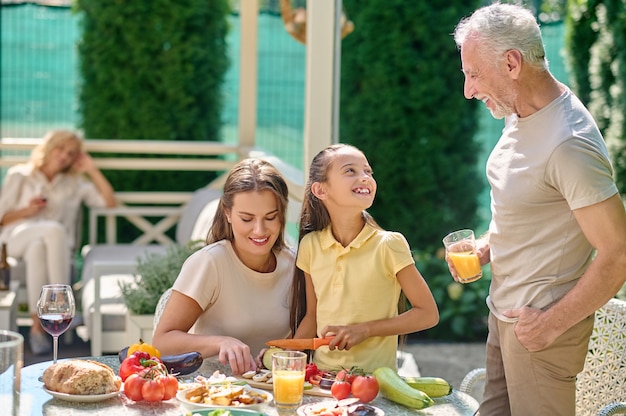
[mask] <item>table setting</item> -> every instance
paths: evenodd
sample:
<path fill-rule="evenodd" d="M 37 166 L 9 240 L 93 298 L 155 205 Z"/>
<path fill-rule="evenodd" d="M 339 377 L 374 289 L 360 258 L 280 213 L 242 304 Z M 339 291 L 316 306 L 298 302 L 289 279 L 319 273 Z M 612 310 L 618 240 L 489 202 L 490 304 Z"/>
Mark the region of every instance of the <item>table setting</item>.
<path fill-rule="evenodd" d="M 407 384 L 404 394 L 428 397 L 429 403 L 408 402 L 394 390 L 390 393 L 386 382 L 381 382 L 381 388 L 362 400 L 349 393 L 339 397 L 333 389 L 320 387 L 317 379 L 315 384 L 303 381 L 308 362 L 308 354 L 272 346 L 264 367 L 275 367 L 269 375 L 273 380 L 254 381 L 250 375 L 232 376 L 229 367 L 211 359 L 198 360 L 197 356 L 187 355 L 163 357 L 154 364 L 152 358 L 140 362 L 144 367 L 142 375 L 133 372 L 128 361 L 141 353 L 124 349 L 120 354 L 70 359 L 59 359 L 57 365 L 50 361 L 30 365 L 21 370 L 20 415 L 66 416 L 71 415 L 109 415 L 215 416 L 220 415 L 259 416 L 295 415 L 300 416 L 344 415 L 374 416 L 414 414 L 419 415 L 473 415 L 479 405 L 471 396 L 451 388 L 447 393 L 431 399 L 422 392 L 416 392 Z M 124 379 L 117 388 L 111 380 L 113 391 L 100 392 L 93 394 L 74 394 L 50 385 L 50 380 L 62 379 L 60 375 L 51 376 L 51 366 L 64 364 L 76 368 L 91 365 L 101 365 L 105 368 L 97 380 Z M 168 377 L 177 380 L 175 391 L 155 393 L 157 381 Z M 90 382 L 72 378 L 71 387 L 89 386 Z M 391 386 L 401 378 L 391 369 Z M 372 379 L 377 380 L 373 375 L 367 375 Z M 405 388 L 403 380 L 400 390 Z M 355 396 L 357 391 L 351 387 Z"/>

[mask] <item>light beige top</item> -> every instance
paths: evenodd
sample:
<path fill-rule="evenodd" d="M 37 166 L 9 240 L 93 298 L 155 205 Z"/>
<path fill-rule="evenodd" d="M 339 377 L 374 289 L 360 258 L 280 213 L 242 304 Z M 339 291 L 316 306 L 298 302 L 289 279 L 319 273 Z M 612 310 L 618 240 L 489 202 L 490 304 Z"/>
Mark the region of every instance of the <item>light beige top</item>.
<path fill-rule="evenodd" d="M 5 241 L 9 239 L 13 230 L 20 224 L 45 220 L 59 221 L 65 227 L 69 246 L 74 248 L 77 217 L 82 203 L 90 207 L 104 207 L 106 203 L 93 183 L 82 175 L 62 173 L 57 174 L 52 181 L 48 180 L 42 172 L 33 168 L 31 164 L 21 164 L 13 166 L 9 169 L 0 193 L 0 219 L 4 216 L 6 212 L 26 207 L 33 198 L 43 195 L 47 198 L 47 205 L 38 215 L 17 221 L 2 227 L 0 234 L 0 240 Z"/>
<path fill-rule="evenodd" d="M 198 334 L 231 336 L 247 344 L 254 356 L 262 349 L 269 340 L 286 338 L 289 333 L 289 321 L 290 291 L 295 263 L 295 252 L 290 249 L 284 249 L 277 253 L 277 266 L 273 272 L 261 273 L 253 270 L 244 265 L 237 256 L 229 240 L 222 240 L 198 250 L 185 261 L 172 288 L 195 300 L 204 311 L 189 332 Z"/>
<path fill-rule="evenodd" d="M 590 114 L 568 89 L 564 94 L 536 113 L 524 118 L 510 117 L 487 163 L 487 174 L 491 189 L 492 220 L 490 226 L 490 242 L 492 279 L 488 304 L 491 311 L 502 321 L 512 321 L 502 315 L 505 310 L 525 306 L 544 308 L 556 302 L 575 285 L 592 259 L 592 249 L 573 215 L 573 210 L 604 201 L 616 193 L 617 188 L 612 177 L 613 171 L 604 141 Z"/>

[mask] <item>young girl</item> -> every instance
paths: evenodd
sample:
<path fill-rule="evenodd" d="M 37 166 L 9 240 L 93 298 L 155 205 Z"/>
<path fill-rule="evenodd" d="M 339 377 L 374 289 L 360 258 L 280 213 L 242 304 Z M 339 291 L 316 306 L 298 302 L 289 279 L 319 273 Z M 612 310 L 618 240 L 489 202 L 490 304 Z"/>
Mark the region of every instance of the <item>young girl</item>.
<path fill-rule="evenodd" d="M 437 324 L 439 319 L 436 303 L 424 279 L 416 268 L 407 242 L 401 234 L 382 230 L 365 210 L 372 205 L 377 187 L 370 165 L 362 152 L 353 146 L 340 144 L 327 147 L 314 157 L 310 168 L 300 220 L 299 244 L 291 313 L 291 324 L 295 339 L 335 335 L 328 348 L 323 347 L 315 351 L 314 360 L 318 367 L 329 370 L 359 366 L 369 373 L 382 365 L 397 370 L 396 357 L 399 335 L 427 329 Z M 412 305 L 410 310 L 397 314 L 401 291 Z"/>
<path fill-rule="evenodd" d="M 206 358 L 218 359 L 224 366 L 229 364 L 234 375 L 257 369 L 255 359 L 268 340 L 283 338 L 289 333 L 289 292 L 295 264 L 295 253 L 285 245 L 284 236 L 288 198 L 287 184 L 278 170 L 268 162 L 258 159 L 245 159 L 232 168 L 227 178 L 207 240 L 208 245 L 191 255 L 185 262 L 173 286 L 173 290 L 154 333 L 153 344 L 164 354 L 177 354 L 196 350 Z"/>

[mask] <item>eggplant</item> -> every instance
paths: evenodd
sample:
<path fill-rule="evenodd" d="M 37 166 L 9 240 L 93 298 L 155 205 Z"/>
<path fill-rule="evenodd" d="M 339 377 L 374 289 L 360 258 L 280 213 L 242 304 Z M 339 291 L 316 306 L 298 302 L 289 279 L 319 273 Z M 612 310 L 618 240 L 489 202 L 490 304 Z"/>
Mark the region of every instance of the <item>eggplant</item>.
<path fill-rule="evenodd" d="M 186 375 L 194 372 L 200 368 L 203 362 L 203 358 L 199 352 L 188 352 L 176 355 L 162 355 L 160 359 L 166 367 L 168 371 L 177 376 L 180 375 Z M 119 351 L 118 356 L 120 363 L 127 358 L 129 347 L 126 347 Z"/>
<path fill-rule="evenodd" d="M 201 366 L 203 362 L 203 356 L 198 352 L 190 352 L 176 355 L 162 356 L 161 359 L 168 371 L 175 375 L 185 375 L 190 374 L 198 370 Z"/>

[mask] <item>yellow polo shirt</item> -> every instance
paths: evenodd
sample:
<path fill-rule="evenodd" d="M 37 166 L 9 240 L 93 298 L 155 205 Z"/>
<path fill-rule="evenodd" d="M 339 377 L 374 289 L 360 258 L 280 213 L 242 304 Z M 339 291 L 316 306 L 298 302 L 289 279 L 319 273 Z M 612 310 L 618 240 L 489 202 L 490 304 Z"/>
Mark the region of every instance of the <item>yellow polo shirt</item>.
<path fill-rule="evenodd" d="M 311 275 L 317 299 L 317 326 L 318 334 L 326 325 L 345 325 L 389 318 L 396 316 L 401 287 L 396 278 L 397 272 L 414 262 L 408 243 L 402 234 L 381 230 L 365 225 L 361 232 L 347 247 L 343 247 L 333 236 L 330 226 L 323 230 L 305 235 L 300 244 L 298 252 L 297 265 L 303 271 Z M 398 336 L 372 337 L 347 351 L 331 350 L 323 346 L 315 352 L 314 362 L 321 368 L 331 370 L 358 366 L 369 372 L 383 366 L 397 369 L 396 356 Z"/>

